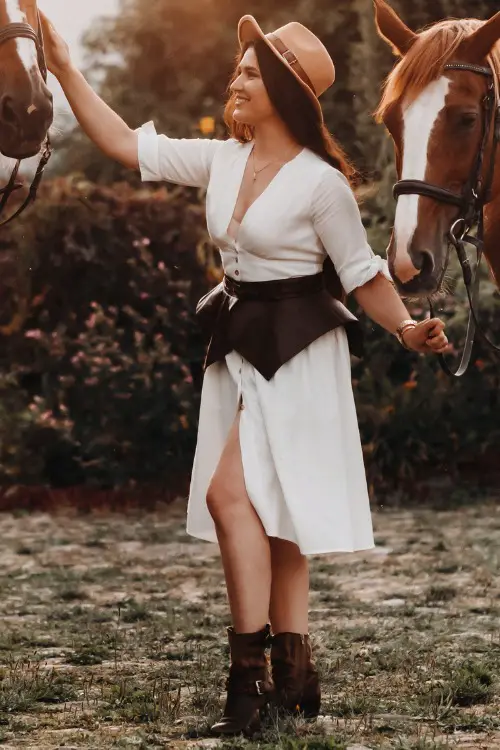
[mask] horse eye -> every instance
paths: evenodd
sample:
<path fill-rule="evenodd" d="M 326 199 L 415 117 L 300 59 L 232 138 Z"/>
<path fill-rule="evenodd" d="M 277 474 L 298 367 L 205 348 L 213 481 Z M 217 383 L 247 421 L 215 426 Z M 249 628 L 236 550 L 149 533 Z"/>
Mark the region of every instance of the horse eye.
<path fill-rule="evenodd" d="M 474 113 L 468 113 L 466 114 L 462 114 L 459 118 L 458 122 L 459 126 L 463 129 L 471 130 L 475 125 L 477 121 L 477 115 Z"/>

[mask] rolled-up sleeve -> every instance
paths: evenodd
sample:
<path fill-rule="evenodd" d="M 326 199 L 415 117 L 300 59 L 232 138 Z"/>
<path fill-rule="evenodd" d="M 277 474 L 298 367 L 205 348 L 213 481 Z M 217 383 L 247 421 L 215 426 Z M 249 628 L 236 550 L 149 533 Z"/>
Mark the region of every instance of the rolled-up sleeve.
<path fill-rule="evenodd" d="M 314 228 L 326 252 L 330 257 L 339 276 L 342 286 L 347 294 L 371 280 L 380 272 L 389 280 L 392 281 L 386 260 L 374 253 L 367 240 L 367 236 L 356 200 L 347 180 L 340 172 L 332 168 L 325 172 L 320 182 L 313 193 L 311 211 Z"/>
<path fill-rule="evenodd" d="M 151 120 L 138 128 L 138 159 L 142 181 L 166 181 L 181 185 L 203 188 L 208 186 L 213 159 L 218 149 L 223 142 L 215 139 L 174 139 L 161 134 L 157 134 L 154 124 Z"/>

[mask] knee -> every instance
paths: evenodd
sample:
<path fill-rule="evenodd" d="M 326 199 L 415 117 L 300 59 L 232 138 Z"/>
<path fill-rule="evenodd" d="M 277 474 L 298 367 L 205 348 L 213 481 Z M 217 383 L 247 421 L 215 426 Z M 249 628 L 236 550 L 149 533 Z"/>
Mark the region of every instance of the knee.
<path fill-rule="evenodd" d="M 308 567 L 308 562 L 307 557 L 301 553 L 300 549 L 297 544 L 290 541 L 274 537 L 270 537 L 270 545 L 273 568 L 286 567 L 294 566 L 296 568 L 303 566 Z"/>
<path fill-rule="evenodd" d="M 225 481 L 214 479 L 210 484 L 207 493 L 206 500 L 207 508 L 212 518 L 216 524 L 220 525 L 229 520 L 237 511 L 239 503 L 231 489 Z"/>

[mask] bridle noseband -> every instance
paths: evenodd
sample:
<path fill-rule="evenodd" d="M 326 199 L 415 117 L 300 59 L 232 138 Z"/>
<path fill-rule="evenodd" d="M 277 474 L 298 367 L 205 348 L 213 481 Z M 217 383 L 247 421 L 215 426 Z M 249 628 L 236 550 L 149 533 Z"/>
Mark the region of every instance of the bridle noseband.
<path fill-rule="evenodd" d="M 42 75 L 45 81 L 47 80 L 47 71 L 40 21 L 38 16 L 39 30 L 39 34 L 34 30 L 30 24 L 17 22 L 8 24 L 0 29 L 0 45 L 12 39 L 21 38 L 27 38 L 35 42 L 38 59 L 38 64 Z"/>
<path fill-rule="evenodd" d="M 402 195 L 419 195 L 459 208 L 459 214 L 449 231 L 449 243 L 455 248 L 461 267 L 470 307 L 465 346 L 460 364 L 454 372 L 450 369 L 444 357 L 440 355 L 441 366 L 448 375 L 458 377 L 464 374 L 469 366 L 476 329 L 485 342 L 494 350 L 500 352 L 500 348 L 493 343 L 484 332 L 479 323 L 476 312 L 479 293 L 479 269 L 484 247 L 484 207 L 491 199 L 491 191 L 493 186 L 497 149 L 500 142 L 500 103 L 497 99 L 495 87 L 494 74 L 491 68 L 467 63 L 453 62 L 444 66 L 443 70 L 462 70 L 484 76 L 490 79 L 486 95 L 483 99 L 484 118 L 481 142 L 472 172 L 461 194 L 457 194 L 447 189 L 424 181 L 408 179 L 397 181 L 392 192 L 396 200 Z M 473 273 L 465 248 L 465 244 L 472 244 L 476 249 L 476 265 Z M 483 181 L 484 158 L 493 128 L 491 158 Z M 476 237 L 469 234 L 473 227 L 477 227 Z M 434 317 L 434 307 L 429 299 L 431 314 Z"/>
<path fill-rule="evenodd" d="M 37 51 L 38 63 L 41 74 L 45 82 L 47 82 L 47 68 L 44 50 L 42 28 L 39 13 L 37 8 L 38 34 L 29 23 L 11 23 L 0 29 L 0 46 L 11 39 L 22 38 L 27 38 L 35 42 Z M 38 189 L 46 166 L 52 154 L 52 149 L 49 136 L 47 133 L 43 146 L 41 158 L 27 197 L 15 213 L 5 220 L 0 222 L 0 227 L 9 223 L 19 216 L 36 198 Z M 22 160 L 17 160 L 9 181 L 7 185 L 0 189 L 0 215 L 2 214 L 12 194 L 23 187 L 23 183 L 16 181 Z"/>

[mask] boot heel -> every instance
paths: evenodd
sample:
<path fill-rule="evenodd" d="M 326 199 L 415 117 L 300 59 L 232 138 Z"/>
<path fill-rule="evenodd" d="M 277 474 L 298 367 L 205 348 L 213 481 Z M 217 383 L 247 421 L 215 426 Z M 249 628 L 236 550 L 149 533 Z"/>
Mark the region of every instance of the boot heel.
<path fill-rule="evenodd" d="M 236 634 L 233 627 L 227 628 L 230 648 L 231 662 L 228 678 L 226 682 L 227 697 L 223 717 L 210 729 L 213 736 L 232 736 L 240 734 L 250 737 L 261 728 L 261 711 L 269 700 L 270 696 L 274 691 L 274 685 L 269 674 L 268 663 L 265 652 L 269 635 L 269 625 L 262 630 L 254 633 Z"/>
<path fill-rule="evenodd" d="M 269 719 L 271 715 L 271 711 L 272 699 L 269 699 L 259 710 L 259 715 L 261 723 L 265 722 Z"/>
<path fill-rule="evenodd" d="M 303 714 L 304 718 L 309 720 L 316 719 L 320 712 L 321 700 L 319 696 L 313 699 L 307 700 L 303 699 L 299 705 L 300 713 Z"/>
<path fill-rule="evenodd" d="M 321 693 L 318 676 L 314 673 L 305 685 L 303 694 L 299 706 L 301 712 L 306 719 L 315 719 L 319 715 L 321 703 Z"/>
<path fill-rule="evenodd" d="M 256 733 L 260 731 L 262 722 L 262 715 L 261 715 L 263 708 L 257 710 L 248 723 L 243 729 L 242 732 L 245 737 L 251 739 Z"/>

